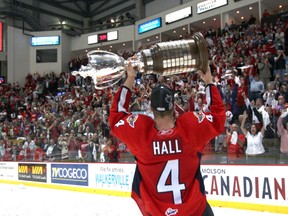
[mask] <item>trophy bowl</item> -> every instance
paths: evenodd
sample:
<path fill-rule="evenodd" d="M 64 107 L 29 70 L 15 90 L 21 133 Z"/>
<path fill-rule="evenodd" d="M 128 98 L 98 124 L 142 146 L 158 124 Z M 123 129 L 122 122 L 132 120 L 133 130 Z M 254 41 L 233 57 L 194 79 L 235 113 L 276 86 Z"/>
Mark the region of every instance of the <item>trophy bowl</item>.
<path fill-rule="evenodd" d="M 176 74 L 196 72 L 196 71 L 200 70 L 205 73 L 207 69 L 209 57 L 206 41 L 201 33 L 197 32 L 190 39 L 164 42 L 157 43 L 148 49 L 144 49 L 138 52 L 133 59 L 132 62 L 136 67 L 140 73 L 149 74 L 158 74 L 164 76 L 170 76 Z M 90 76 L 93 80 L 96 89 L 104 89 L 114 85 L 120 81 L 125 73 L 125 69 L 129 60 L 127 61 L 121 57 L 111 52 L 100 50 L 95 50 L 87 53 L 88 61 L 87 66 L 81 66 L 80 70 L 71 72 L 74 76 L 79 75 L 84 78 Z"/>

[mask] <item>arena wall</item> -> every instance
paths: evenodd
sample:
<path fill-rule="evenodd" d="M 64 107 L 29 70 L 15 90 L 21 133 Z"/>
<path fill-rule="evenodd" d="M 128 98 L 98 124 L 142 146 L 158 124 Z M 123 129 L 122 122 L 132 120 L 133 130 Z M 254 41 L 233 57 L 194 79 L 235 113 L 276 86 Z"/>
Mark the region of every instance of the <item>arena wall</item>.
<path fill-rule="evenodd" d="M 206 192 L 209 202 L 213 206 L 217 206 L 241 209 L 273 212 L 278 213 L 288 213 L 288 179 L 287 175 L 288 165 L 202 165 L 201 170 L 205 185 Z M 21 184 L 31 186 L 83 192 L 107 195 L 130 197 L 135 167 L 134 163 L 95 163 L 91 164 L 83 163 L 44 163 L 22 162 L 0 162 L 0 183 L 13 184 Z"/>

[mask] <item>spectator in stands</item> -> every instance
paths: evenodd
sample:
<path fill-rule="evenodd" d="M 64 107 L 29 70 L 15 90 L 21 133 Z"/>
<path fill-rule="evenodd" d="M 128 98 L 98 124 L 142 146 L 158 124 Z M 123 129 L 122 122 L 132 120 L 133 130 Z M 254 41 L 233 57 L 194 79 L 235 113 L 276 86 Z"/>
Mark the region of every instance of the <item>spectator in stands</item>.
<path fill-rule="evenodd" d="M 245 101 L 243 96 L 244 94 L 246 98 L 248 95 L 248 85 L 247 80 L 245 77 L 241 76 L 236 76 L 235 79 L 235 83 L 230 99 L 231 104 L 232 108 L 233 116 L 233 121 L 235 121 L 237 120 L 239 115 L 244 114 L 242 113 L 246 110 L 246 106 Z"/>
<path fill-rule="evenodd" d="M 51 139 L 50 140 L 50 144 L 46 152 L 46 158 L 50 161 L 54 161 L 59 158 L 59 155 L 61 155 L 61 151 L 60 150 L 57 146 L 57 140 L 56 142 L 53 138 Z"/>
<path fill-rule="evenodd" d="M 245 136 L 247 140 L 247 148 L 245 152 L 249 160 L 249 156 L 255 156 L 263 154 L 265 151 L 262 142 L 264 136 L 265 128 L 264 124 L 262 127 L 260 131 L 258 133 L 256 125 L 254 124 L 251 125 L 250 131 L 246 130 L 245 124 L 248 116 L 246 112 L 245 112 L 242 117 L 241 126 L 241 130 Z M 257 160 L 253 162 L 257 164 Z"/>
<path fill-rule="evenodd" d="M 95 132 L 90 140 L 90 144 L 93 146 L 91 154 L 92 154 L 93 160 L 91 161 L 97 162 L 99 161 L 100 151 L 100 142 L 98 136 L 99 135 Z"/>
<path fill-rule="evenodd" d="M 268 83 L 267 86 L 267 90 L 264 92 L 263 97 L 264 102 L 265 100 L 265 105 L 268 106 L 275 107 L 276 103 L 277 103 L 276 98 L 276 96 L 277 90 L 275 90 L 273 85 L 272 83 Z"/>
<path fill-rule="evenodd" d="M 196 93 L 196 89 L 191 87 L 192 86 L 187 86 L 184 90 L 185 96 L 186 94 L 186 99 L 188 102 L 188 106 L 187 111 L 195 111 L 195 103 Z"/>
<path fill-rule="evenodd" d="M 274 74 L 279 76 L 279 81 L 283 83 L 284 75 L 286 72 L 286 60 L 285 62 L 286 55 L 285 55 L 283 46 L 279 46 L 277 50 L 277 55 L 274 60 L 275 60 L 275 67 Z"/>
<path fill-rule="evenodd" d="M 117 157 L 119 162 L 125 162 L 125 156 L 127 152 L 127 147 L 124 143 L 117 139 L 116 138 L 117 142 L 116 146 L 117 152 Z"/>
<path fill-rule="evenodd" d="M 12 153 L 11 157 L 12 155 L 12 160 L 14 161 L 18 161 L 20 152 L 20 148 L 17 142 L 12 144 L 11 155 Z M 35 158 L 35 154 L 34 155 L 34 160 Z M 35 151 L 33 152 L 35 153 Z"/>
<path fill-rule="evenodd" d="M 67 141 L 68 145 L 68 156 L 69 160 L 73 160 L 72 161 L 77 159 L 78 157 L 78 149 L 79 151 L 78 141 L 75 135 L 75 133 L 73 129 L 72 131 L 71 129 L 70 134 Z"/>
<path fill-rule="evenodd" d="M 267 8 L 265 9 L 264 10 L 262 14 L 262 17 L 265 18 L 270 16 L 269 10 Z"/>
<path fill-rule="evenodd" d="M 85 131 L 83 135 L 87 137 L 87 140 L 90 140 L 92 138 L 93 134 L 90 130 L 90 126 L 88 124 L 84 124 L 87 125 L 85 129 Z"/>
<path fill-rule="evenodd" d="M 230 121 L 231 122 L 233 117 L 233 113 L 229 110 L 229 106 L 226 105 L 228 104 L 224 104 L 226 112 L 226 119 L 223 131 L 221 134 L 216 137 L 215 136 L 214 148 L 216 152 L 220 152 L 223 151 L 223 146 L 225 149 L 226 152 L 227 150 L 227 143 L 225 144 L 226 146 L 224 147 L 223 144 L 226 137 L 226 133 L 228 129 L 229 131 L 231 127 Z"/>
<path fill-rule="evenodd" d="M 43 149 L 44 152 L 46 152 L 49 146 L 49 142 L 47 138 L 45 136 L 41 141 L 39 146 Z"/>
<path fill-rule="evenodd" d="M 257 69 L 259 70 L 259 76 L 261 81 L 263 82 L 264 86 L 264 87 L 268 87 L 267 86 L 270 81 L 271 77 L 271 73 L 270 68 L 271 70 L 272 66 L 269 62 L 267 57 L 265 55 L 264 57 L 260 57 L 260 60 L 257 65 Z M 257 59 L 258 61 L 258 58 Z"/>
<path fill-rule="evenodd" d="M 109 139 L 108 137 L 105 143 L 105 146 L 102 151 L 104 152 L 105 158 L 105 162 L 118 162 L 117 154 L 117 150 L 114 144 L 113 145 L 113 140 L 110 136 Z"/>
<path fill-rule="evenodd" d="M 288 155 L 288 109 L 286 109 L 282 111 L 282 113 L 277 122 L 277 125 L 278 133 L 280 137 L 280 152 L 285 154 Z"/>
<path fill-rule="evenodd" d="M 260 79 L 259 74 L 255 74 L 254 77 L 251 73 L 249 77 L 250 82 L 249 97 L 250 100 L 252 101 L 258 99 L 256 98 L 261 98 L 263 93 L 264 93 L 265 89 L 264 84 Z"/>
<path fill-rule="evenodd" d="M 254 25 L 255 25 L 257 20 L 256 19 L 253 14 L 250 14 L 250 17 L 248 21 L 249 27 L 254 27 Z"/>
<path fill-rule="evenodd" d="M 278 118 L 273 114 L 273 110 L 272 106 L 266 106 L 265 108 L 269 116 L 270 122 L 270 123 L 266 125 L 265 130 L 263 141 L 263 145 L 265 149 L 266 152 L 266 148 L 268 152 L 275 152 L 277 146 L 279 141 L 278 139 L 277 130 L 277 122 Z"/>
<path fill-rule="evenodd" d="M 230 126 L 230 127 L 226 129 L 226 136 L 223 143 L 223 151 L 227 151 L 228 164 L 229 162 L 234 163 L 238 161 L 244 156 L 244 152 L 245 138 L 243 134 L 239 133 L 239 129 L 238 124 L 234 123 Z"/>
<path fill-rule="evenodd" d="M 288 83 L 286 81 L 282 81 L 284 82 L 278 83 L 275 84 L 279 86 L 279 89 L 276 90 L 278 90 L 276 94 L 276 98 L 277 97 L 280 95 L 282 95 L 284 98 L 284 103 L 288 103 Z M 283 76 L 286 77 L 286 75 Z"/>
<path fill-rule="evenodd" d="M 280 94 L 277 99 L 278 99 L 276 104 L 275 105 L 273 109 L 273 114 L 278 117 L 281 115 L 282 111 L 286 108 L 285 105 L 285 101 L 284 96 Z"/>
<path fill-rule="evenodd" d="M 79 155 L 79 159 L 83 161 L 83 162 L 87 160 L 88 153 L 89 147 L 88 148 L 89 142 L 89 141 L 86 136 L 85 136 L 78 134 L 79 146 L 80 153 Z"/>
<path fill-rule="evenodd" d="M 58 146 L 60 150 L 61 148 L 61 159 L 68 159 L 68 142 L 69 134 L 67 133 L 63 134 L 65 135 L 60 135 L 58 141 Z"/>
<path fill-rule="evenodd" d="M 30 137 L 32 136 L 28 136 L 26 141 L 24 143 L 22 147 L 22 148 L 24 151 L 24 155 L 25 159 L 29 160 L 33 160 L 34 158 L 34 150 L 36 149 L 36 145 L 34 140 Z"/>
<path fill-rule="evenodd" d="M 204 104 L 202 99 L 203 98 L 199 97 L 198 96 L 197 101 L 195 105 L 195 111 L 198 112 L 202 112 Z"/>
<path fill-rule="evenodd" d="M 285 34 L 280 26 L 276 29 L 275 37 L 274 35 L 275 39 L 274 40 L 275 48 L 278 50 L 282 50 L 284 54 L 285 40 Z"/>
<path fill-rule="evenodd" d="M 260 131 L 264 124 L 265 128 L 270 122 L 269 115 L 266 110 L 264 105 L 263 104 L 263 99 L 261 98 L 257 98 L 256 101 L 251 101 L 247 98 L 246 97 L 245 102 L 247 107 L 247 111 L 249 116 L 249 121 L 250 119 L 251 123 L 255 124 L 258 131 Z M 245 99 L 245 96 L 244 97 Z"/>
<path fill-rule="evenodd" d="M 0 139 L 0 161 L 2 161 L 5 155 L 6 150 L 5 147 L 4 140 L 2 139 Z"/>

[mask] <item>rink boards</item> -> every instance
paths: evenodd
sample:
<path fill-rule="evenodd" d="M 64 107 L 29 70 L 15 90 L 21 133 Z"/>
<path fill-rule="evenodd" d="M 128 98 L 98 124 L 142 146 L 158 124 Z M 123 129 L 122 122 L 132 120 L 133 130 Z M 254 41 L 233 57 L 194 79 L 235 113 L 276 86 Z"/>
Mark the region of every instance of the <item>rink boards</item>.
<path fill-rule="evenodd" d="M 284 165 L 256 165 L 202 165 L 201 169 L 207 195 L 209 202 L 212 206 L 217 206 L 251 210 L 266 211 L 281 213 L 288 213 L 288 166 Z M 0 183 L 17 184 L 57 189 L 118 196 L 130 196 L 134 172 L 135 168 L 135 164 L 109 163 L 93 163 L 89 164 L 79 163 L 62 163 L 4 162 L 0 162 Z"/>

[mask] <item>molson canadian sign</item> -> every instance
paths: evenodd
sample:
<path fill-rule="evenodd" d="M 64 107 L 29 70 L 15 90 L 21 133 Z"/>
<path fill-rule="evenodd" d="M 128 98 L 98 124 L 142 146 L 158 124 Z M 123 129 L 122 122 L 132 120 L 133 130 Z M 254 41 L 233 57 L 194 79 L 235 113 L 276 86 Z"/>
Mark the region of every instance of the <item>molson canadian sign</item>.
<path fill-rule="evenodd" d="M 210 201 L 211 200 L 218 200 L 230 202 L 238 202 L 269 205 L 270 206 L 288 206 L 288 166 L 274 166 L 270 165 L 260 166 L 242 166 L 234 165 L 230 166 L 224 165 L 202 165 L 201 170 L 205 186 L 206 193 Z M 282 171 L 286 169 L 286 173 Z"/>

